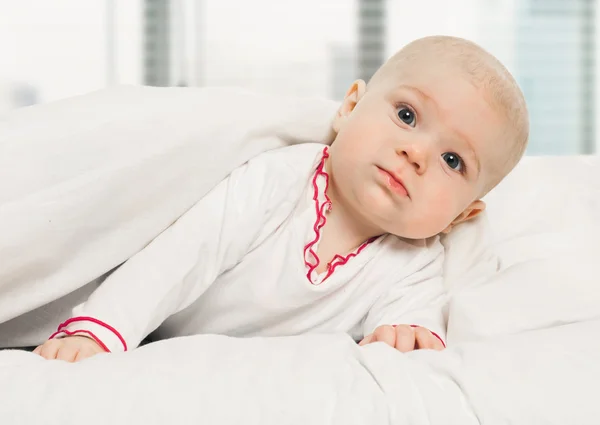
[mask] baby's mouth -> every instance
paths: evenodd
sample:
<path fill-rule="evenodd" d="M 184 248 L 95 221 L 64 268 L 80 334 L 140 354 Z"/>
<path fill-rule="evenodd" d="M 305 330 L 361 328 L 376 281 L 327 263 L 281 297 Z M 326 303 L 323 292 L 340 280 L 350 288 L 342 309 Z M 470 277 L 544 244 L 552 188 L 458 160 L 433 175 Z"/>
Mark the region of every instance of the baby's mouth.
<path fill-rule="evenodd" d="M 387 180 L 388 187 L 395 193 L 399 195 L 399 196 L 403 196 L 410 197 L 408 191 L 399 176 L 380 167 L 377 167 L 379 171 Z"/>

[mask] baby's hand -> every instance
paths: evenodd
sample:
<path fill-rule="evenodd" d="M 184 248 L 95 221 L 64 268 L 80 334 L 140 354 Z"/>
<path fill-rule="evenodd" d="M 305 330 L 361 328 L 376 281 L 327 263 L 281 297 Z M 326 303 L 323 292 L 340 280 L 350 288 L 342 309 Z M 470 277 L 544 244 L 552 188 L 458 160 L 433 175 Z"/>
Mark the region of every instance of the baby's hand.
<path fill-rule="evenodd" d="M 63 360 L 69 362 L 76 362 L 95 355 L 106 351 L 96 342 L 93 339 L 81 336 L 70 336 L 62 338 L 49 340 L 35 349 L 34 353 L 39 355 L 47 359 L 52 359 Z"/>
<path fill-rule="evenodd" d="M 407 352 L 419 349 L 424 349 L 443 350 L 444 346 L 442 342 L 426 328 L 420 327 L 412 327 L 408 325 L 400 325 L 396 326 L 384 325 L 375 329 L 373 333 L 367 336 L 361 341 L 359 345 L 364 345 L 376 342 L 383 342 L 393 347 L 402 352 Z"/>

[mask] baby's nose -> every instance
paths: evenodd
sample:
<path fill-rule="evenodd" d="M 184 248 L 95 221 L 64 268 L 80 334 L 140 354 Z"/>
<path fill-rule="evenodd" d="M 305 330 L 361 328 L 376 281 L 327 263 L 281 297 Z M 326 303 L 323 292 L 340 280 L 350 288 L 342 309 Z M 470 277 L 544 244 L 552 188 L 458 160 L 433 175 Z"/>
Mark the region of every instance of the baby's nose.
<path fill-rule="evenodd" d="M 426 168 L 428 154 L 427 153 L 427 149 L 422 145 L 412 144 L 408 144 L 397 150 L 397 154 L 406 158 L 406 159 L 415 169 L 419 173 L 423 173 Z"/>

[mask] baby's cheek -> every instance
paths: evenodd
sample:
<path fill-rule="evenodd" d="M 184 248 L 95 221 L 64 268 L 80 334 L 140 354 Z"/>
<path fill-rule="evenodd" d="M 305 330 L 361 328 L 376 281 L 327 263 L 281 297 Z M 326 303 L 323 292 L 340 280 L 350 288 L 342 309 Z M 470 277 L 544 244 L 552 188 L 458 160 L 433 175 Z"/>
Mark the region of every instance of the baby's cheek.
<path fill-rule="evenodd" d="M 421 238 L 431 237 L 440 233 L 445 230 L 452 220 L 450 219 L 448 214 L 442 210 L 438 208 L 431 208 L 423 217 L 422 223 L 420 227 L 422 230 Z"/>
<path fill-rule="evenodd" d="M 430 203 L 435 210 L 443 214 L 444 217 L 449 217 L 450 222 L 462 212 L 460 209 L 461 199 L 460 194 L 456 191 L 443 188 L 440 188 L 432 193 L 430 199 Z"/>
<path fill-rule="evenodd" d="M 432 236 L 441 232 L 461 213 L 454 198 L 446 193 L 441 191 L 436 193 L 428 203 L 423 206 L 421 227 L 424 231 L 426 230 L 428 234 L 422 237 L 426 237 Z"/>

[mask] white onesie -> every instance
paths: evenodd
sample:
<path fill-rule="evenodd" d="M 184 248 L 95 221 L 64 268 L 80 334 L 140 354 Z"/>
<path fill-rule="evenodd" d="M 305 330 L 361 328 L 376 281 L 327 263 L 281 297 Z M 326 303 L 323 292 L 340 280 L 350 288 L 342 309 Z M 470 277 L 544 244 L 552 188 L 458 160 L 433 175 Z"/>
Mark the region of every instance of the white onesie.
<path fill-rule="evenodd" d="M 346 332 L 358 340 L 383 324 L 406 324 L 426 327 L 443 340 L 445 331 L 442 309 L 445 299 L 442 280 L 443 248 L 437 237 L 425 240 L 405 240 L 389 234 L 367 241 L 352 253 L 336 256 L 325 272 L 319 274 L 314 270 L 319 261 L 316 254 L 321 230 L 331 204 L 326 194 L 328 177 L 323 165 L 328 150 L 319 144 L 304 144 L 264 153 L 236 170 L 146 247 L 111 274 L 86 302 L 76 307 L 72 318 L 63 323 L 52 337 L 80 334 L 92 337 L 108 351 L 122 351 L 135 347 L 154 330 L 159 338 L 212 333 L 243 337 L 295 335 L 310 332 Z"/>

